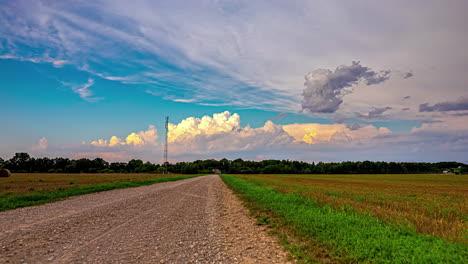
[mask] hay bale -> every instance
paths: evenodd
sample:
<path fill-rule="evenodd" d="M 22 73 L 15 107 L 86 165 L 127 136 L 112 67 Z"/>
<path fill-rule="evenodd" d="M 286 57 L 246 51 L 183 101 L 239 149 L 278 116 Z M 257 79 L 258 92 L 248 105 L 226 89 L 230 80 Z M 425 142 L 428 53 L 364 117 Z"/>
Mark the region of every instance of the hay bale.
<path fill-rule="evenodd" d="M 1 169 L 0 172 L 0 177 L 9 177 L 11 176 L 11 172 L 7 169 Z"/>

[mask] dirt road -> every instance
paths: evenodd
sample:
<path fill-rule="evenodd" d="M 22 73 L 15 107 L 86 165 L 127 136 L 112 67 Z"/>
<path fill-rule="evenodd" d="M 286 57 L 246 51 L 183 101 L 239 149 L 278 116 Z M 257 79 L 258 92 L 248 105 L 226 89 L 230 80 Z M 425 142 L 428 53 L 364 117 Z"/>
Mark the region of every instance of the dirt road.
<path fill-rule="evenodd" d="M 282 250 L 277 241 L 267 234 L 265 228 L 255 225 L 255 221 L 249 217 L 247 211 L 216 174 L 190 179 L 135 188 L 116 190 L 76 197 L 58 202 L 35 207 L 24 208 L 0 213 L 0 263 L 284 263 L 288 262 L 286 253 Z"/>

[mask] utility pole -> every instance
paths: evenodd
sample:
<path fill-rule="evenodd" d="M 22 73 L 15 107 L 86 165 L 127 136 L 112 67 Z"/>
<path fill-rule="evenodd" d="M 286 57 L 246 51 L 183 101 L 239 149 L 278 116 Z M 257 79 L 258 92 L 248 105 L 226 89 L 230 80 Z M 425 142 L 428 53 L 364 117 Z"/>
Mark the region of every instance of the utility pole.
<path fill-rule="evenodd" d="M 166 128 L 165 140 L 164 155 L 164 165 L 165 169 L 164 174 L 168 174 L 168 128 L 169 116 L 166 116 L 165 128 Z"/>

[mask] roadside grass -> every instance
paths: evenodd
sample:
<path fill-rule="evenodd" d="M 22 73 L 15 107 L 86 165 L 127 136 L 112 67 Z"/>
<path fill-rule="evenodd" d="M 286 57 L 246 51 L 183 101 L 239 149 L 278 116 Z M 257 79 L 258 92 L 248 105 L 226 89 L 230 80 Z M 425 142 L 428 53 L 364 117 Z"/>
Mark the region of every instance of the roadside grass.
<path fill-rule="evenodd" d="M 339 209 L 327 204 L 322 203 L 311 197 L 307 197 L 298 193 L 282 193 L 270 187 L 265 186 L 232 176 L 222 175 L 223 179 L 229 187 L 239 193 L 251 209 L 260 213 L 275 216 L 267 218 L 271 221 L 276 218 L 275 224 L 292 229 L 294 233 L 300 240 L 309 241 L 311 245 L 320 245 L 330 252 L 330 258 L 339 262 L 350 263 L 468 263 L 468 254 L 467 249 L 463 244 L 449 242 L 437 237 L 417 232 L 387 224 L 369 214 L 364 214 L 350 208 L 344 209 Z M 292 253 L 297 256 L 308 252 L 299 246 L 293 246 Z M 316 256 L 312 256 L 309 260 L 302 255 L 301 259 L 306 262 L 312 262 Z"/>
<path fill-rule="evenodd" d="M 282 193 L 299 193 L 307 197 L 315 199 L 317 203 L 331 206 L 336 209 L 349 210 L 354 210 L 362 214 L 370 214 L 376 218 L 398 228 L 402 228 L 439 237 L 451 242 L 459 242 L 468 245 L 468 179 L 468 175 L 409 174 L 401 175 L 265 175 L 234 175 L 251 182 L 271 187 Z"/>
<path fill-rule="evenodd" d="M 196 177 L 199 175 L 185 176 L 177 176 L 167 177 L 167 174 L 166 177 L 162 177 L 150 179 L 129 181 L 122 181 L 113 183 L 93 184 L 65 188 L 61 187 L 55 188 L 48 191 L 34 192 L 35 188 L 30 188 L 30 193 L 10 196 L 0 198 L 0 211 L 4 211 L 24 207 L 43 204 L 56 201 L 73 196 L 99 192 L 110 190 L 141 186 L 164 182 L 176 181 Z"/>

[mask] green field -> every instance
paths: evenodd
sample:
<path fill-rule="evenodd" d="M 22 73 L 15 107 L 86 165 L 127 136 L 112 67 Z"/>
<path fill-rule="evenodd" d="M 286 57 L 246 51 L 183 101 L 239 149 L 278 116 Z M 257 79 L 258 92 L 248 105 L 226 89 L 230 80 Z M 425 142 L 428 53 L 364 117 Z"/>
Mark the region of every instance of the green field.
<path fill-rule="evenodd" d="M 115 189 L 143 186 L 161 182 L 173 181 L 190 178 L 194 176 L 175 174 L 168 175 L 166 174 L 71 174 L 25 173 L 23 174 L 14 174 L 8 178 L 0 178 L 0 211 L 3 211 L 22 207 L 42 204 L 55 201 L 69 197 L 79 195 Z"/>
<path fill-rule="evenodd" d="M 246 175 L 223 176 L 223 180 L 245 200 L 247 205 L 259 218 L 259 222 L 272 225 L 281 238 L 297 257 L 306 262 L 311 261 L 393 263 L 466 263 L 468 259 L 467 255 L 468 175 L 265 175 Z"/>

